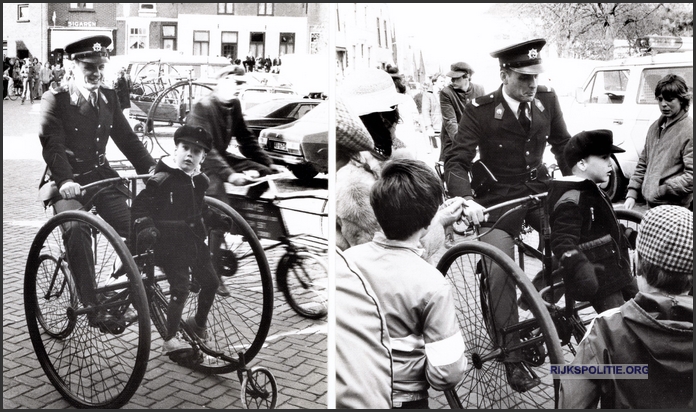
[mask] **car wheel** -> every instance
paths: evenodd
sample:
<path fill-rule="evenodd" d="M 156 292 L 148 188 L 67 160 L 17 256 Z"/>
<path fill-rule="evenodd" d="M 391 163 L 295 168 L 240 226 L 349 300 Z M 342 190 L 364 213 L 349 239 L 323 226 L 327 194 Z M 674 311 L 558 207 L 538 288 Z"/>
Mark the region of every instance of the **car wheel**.
<path fill-rule="evenodd" d="M 612 202 L 619 202 L 624 200 L 627 187 L 627 179 L 624 177 L 614 158 L 611 159 L 612 172 L 608 182 L 605 184 L 600 185 Z"/>
<path fill-rule="evenodd" d="M 310 164 L 298 164 L 296 165 L 289 165 L 288 167 L 291 171 L 298 179 L 303 180 L 309 180 L 315 177 L 318 173 L 314 166 Z"/>

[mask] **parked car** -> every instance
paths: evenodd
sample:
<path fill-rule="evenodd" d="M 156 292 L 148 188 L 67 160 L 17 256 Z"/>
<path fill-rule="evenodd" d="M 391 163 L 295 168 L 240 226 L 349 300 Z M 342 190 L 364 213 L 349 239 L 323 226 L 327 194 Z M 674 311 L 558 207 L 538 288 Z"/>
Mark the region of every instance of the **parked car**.
<path fill-rule="evenodd" d="M 262 130 L 259 137 L 259 144 L 277 164 L 285 165 L 299 179 L 311 179 L 319 173 L 328 173 L 328 157 L 329 101 L 323 101 L 300 119 L 288 124 Z"/>
<path fill-rule="evenodd" d="M 583 130 L 608 129 L 613 131 L 614 143 L 625 150 L 625 153 L 617 153 L 612 160 L 613 171 L 610 180 L 603 188 L 615 203 L 624 199 L 628 182 L 635 169 L 640 155 L 644 147 L 648 128 L 661 115 L 654 93 L 657 82 L 667 74 L 677 74 L 685 79 L 690 91 L 693 91 L 693 38 L 679 38 L 663 36 L 649 36 L 639 40 L 649 55 L 602 63 L 595 67 L 581 88 L 576 91 L 575 99 L 565 117 L 571 135 Z M 689 109 L 692 116 L 693 109 L 691 105 Z"/>
<path fill-rule="evenodd" d="M 254 134 L 258 138 L 263 129 L 274 127 L 293 122 L 299 119 L 316 107 L 323 100 L 294 97 L 268 101 L 257 105 L 247 110 L 244 114 L 245 121 L 248 127 Z"/>

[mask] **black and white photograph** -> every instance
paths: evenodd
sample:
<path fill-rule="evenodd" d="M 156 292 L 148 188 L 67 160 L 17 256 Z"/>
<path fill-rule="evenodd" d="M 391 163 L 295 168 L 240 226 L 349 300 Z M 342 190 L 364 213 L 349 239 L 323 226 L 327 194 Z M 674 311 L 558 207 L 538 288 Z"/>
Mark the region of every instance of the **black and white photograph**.
<path fill-rule="evenodd" d="M 3 409 L 657 409 L 693 409 L 693 3 L 3 3 Z"/>

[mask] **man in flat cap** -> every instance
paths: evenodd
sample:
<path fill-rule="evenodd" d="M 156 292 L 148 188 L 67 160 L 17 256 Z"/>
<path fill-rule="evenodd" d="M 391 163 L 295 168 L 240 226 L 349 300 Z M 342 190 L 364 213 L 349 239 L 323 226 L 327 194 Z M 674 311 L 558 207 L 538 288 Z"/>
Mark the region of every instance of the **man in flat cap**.
<path fill-rule="evenodd" d="M 500 210 L 484 218 L 483 209 L 505 201 L 547 191 L 547 182 L 550 178 L 542 160 L 547 143 L 551 143 L 551 149 L 563 174 L 567 175 L 571 173 L 563 157 L 563 149 L 570 138 L 556 94 L 550 88 L 538 85 L 537 77 L 543 70 L 540 51 L 546 42 L 543 38 L 517 44 L 491 53 L 492 57 L 499 59 L 502 84 L 498 90 L 475 99 L 464 111 L 451 147 L 445 154 L 445 180 L 451 195 L 464 197 L 467 201 L 466 216 L 475 223 L 490 227 L 507 209 Z M 494 319 L 497 329 L 516 322 L 518 317 L 514 285 L 506 280 L 508 275 L 495 267 L 491 275 L 490 292 L 497 302 Z M 520 231 L 523 219 L 539 230 L 539 210 L 532 210 L 507 219 L 480 239 L 499 248 L 513 258 L 513 236 Z M 515 391 L 525 392 L 540 382 L 528 373 L 524 365 L 525 359 L 521 351 L 512 351 L 505 360 L 508 382 Z M 519 341 L 519 335 L 509 334 L 497 343 L 510 347 Z M 473 163 L 478 152 L 481 161 Z"/>
<path fill-rule="evenodd" d="M 212 135 L 213 146 L 202 166 L 202 170 L 211 181 L 205 194 L 230 204 L 224 185 L 225 181 L 238 186 L 252 182 L 246 173 L 255 172 L 260 176 L 276 173 L 283 169 L 278 167 L 259 145 L 257 140 L 244 121 L 241 104 L 234 94 L 245 81 L 245 69 L 240 66 L 228 66 L 218 74 L 218 82 L 212 93 L 201 98 L 193 107 L 186 120 L 186 124 L 192 126 L 202 126 Z M 224 233 L 215 231 L 210 236 L 211 250 L 216 253 Z M 250 189 L 247 195 L 256 198 L 269 188 L 268 183 L 263 183 Z M 234 137 L 243 157 L 228 152 L 228 147 Z M 221 278 L 218 293 L 224 297 L 230 294 Z"/>
<path fill-rule="evenodd" d="M 108 139 L 112 138 L 120 150 L 133 165 L 139 174 L 144 174 L 155 168 L 155 162 L 131 128 L 120 107 L 116 92 L 103 84 L 103 74 L 108 58 L 107 48 L 112 43 L 108 36 L 91 36 L 68 44 L 65 48 L 65 57 L 73 61 L 71 79 L 68 84 L 58 87 L 43 95 L 41 103 L 41 121 L 39 135 L 47 168 L 41 186 L 53 180 L 58 190 L 45 200 L 54 207 L 55 213 L 82 208 L 83 203 L 100 191 L 92 203 L 101 217 L 113 227 L 125 240 L 129 239 L 130 213 L 127 203 L 129 193 L 126 185 L 99 191 L 103 188 L 92 188 L 81 194 L 81 186 L 99 180 L 120 176 L 110 165 L 105 156 Z M 92 258 L 90 233 L 76 223 L 66 227 L 65 238 L 68 261 L 71 271 L 77 278 L 77 285 L 81 300 L 87 306 L 96 304 L 98 300 L 93 288 L 95 267 Z M 90 324 L 95 325 L 112 316 L 108 314 L 89 313 Z"/>
<path fill-rule="evenodd" d="M 451 145 L 451 141 L 457 133 L 459 121 L 461 120 L 464 109 L 472 100 L 484 94 L 484 90 L 482 86 L 471 82 L 474 71 L 469 64 L 462 62 L 458 62 L 451 65 L 451 70 L 445 75 L 451 78 L 451 83 L 442 89 L 440 93 L 440 106 L 442 117 L 441 144 L 440 161 L 444 161 L 446 151 L 450 149 Z"/>

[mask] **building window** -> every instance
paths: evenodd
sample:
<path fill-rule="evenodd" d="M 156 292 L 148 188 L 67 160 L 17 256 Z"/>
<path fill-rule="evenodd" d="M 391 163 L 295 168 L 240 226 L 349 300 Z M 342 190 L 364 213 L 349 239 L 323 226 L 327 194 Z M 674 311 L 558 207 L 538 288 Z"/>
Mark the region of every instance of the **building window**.
<path fill-rule="evenodd" d="M 177 38 L 177 25 L 162 25 L 162 49 L 167 50 L 177 50 L 176 38 Z"/>
<path fill-rule="evenodd" d="M 265 33 L 261 32 L 250 32 L 250 44 L 249 46 L 250 54 L 255 57 L 264 57 L 265 49 L 264 50 L 265 38 Z"/>
<path fill-rule="evenodd" d="M 17 21 L 20 22 L 29 22 L 28 12 L 29 6 L 28 4 L 19 4 L 17 7 Z"/>
<path fill-rule="evenodd" d="M 238 32 L 221 32 L 221 56 L 230 58 L 232 62 L 237 59 L 238 55 Z"/>
<path fill-rule="evenodd" d="M 200 55 L 209 56 L 209 31 L 194 31 L 193 36 L 194 36 L 193 41 L 193 55 Z"/>
<path fill-rule="evenodd" d="M 129 37 L 128 39 L 129 49 L 143 49 L 147 48 L 147 29 L 140 27 L 131 27 L 129 30 Z"/>
<path fill-rule="evenodd" d="M 139 3 L 139 11 L 148 12 L 155 12 L 156 10 L 156 3 Z"/>
<path fill-rule="evenodd" d="M 280 33 L 280 38 L 279 49 L 280 55 L 294 54 L 294 47 L 295 33 Z"/>
<path fill-rule="evenodd" d="M 73 10 L 93 10 L 93 7 L 94 3 L 70 3 L 70 9 Z"/>
<path fill-rule="evenodd" d="M 234 14 L 234 4 L 236 3 L 218 3 L 218 14 Z"/>
<path fill-rule="evenodd" d="M 273 3 L 258 3 L 258 14 L 259 16 L 266 15 L 273 15 Z"/>
<path fill-rule="evenodd" d="M 381 47 L 382 45 L 381 34 L 381 30 L 380 21 L 379 17 L 376 18 L 377 22 L 377 34 L 378 46 Z M 386 43 L 386 38 L 385 41 Z"/>

